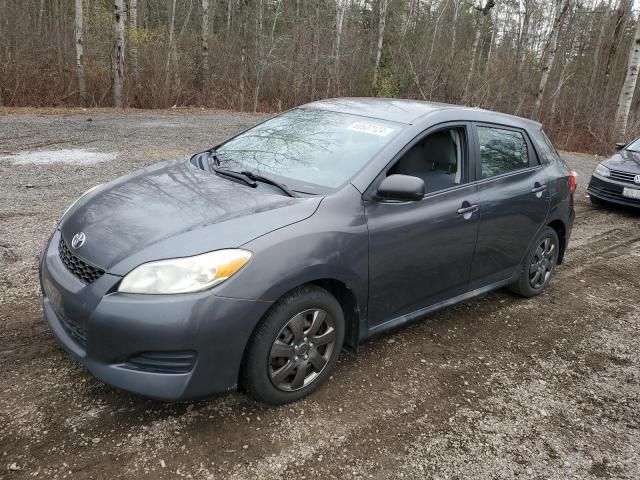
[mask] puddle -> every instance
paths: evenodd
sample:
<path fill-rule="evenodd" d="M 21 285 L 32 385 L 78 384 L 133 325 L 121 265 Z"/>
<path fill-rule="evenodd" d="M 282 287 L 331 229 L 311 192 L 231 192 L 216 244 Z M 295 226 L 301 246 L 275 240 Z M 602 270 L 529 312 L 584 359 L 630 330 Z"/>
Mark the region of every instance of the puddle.
<path fill-rule="evenodd" d="M 64 149 L 62 150 L 34 151 L 23 152 L 12 155 L 0 156 L 0 160 L 8 160 L 16 164 L 35 164 L 39 165 L 43 164 L 60 163 L 64 163 L 76 165 L 87 165 L 112 160 L 116 158 L 116 153 L 107 153 L 93 152 L 81 149 Z"/>

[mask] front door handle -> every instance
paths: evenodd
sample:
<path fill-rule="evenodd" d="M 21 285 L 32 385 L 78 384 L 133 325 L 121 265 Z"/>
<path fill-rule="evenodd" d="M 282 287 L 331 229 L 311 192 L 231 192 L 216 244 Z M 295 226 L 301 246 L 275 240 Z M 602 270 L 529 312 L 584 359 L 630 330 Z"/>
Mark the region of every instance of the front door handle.
<path fill-rule="evenodd" d="M 478 205 L 473 205 L 468 202 L 464 202 L 462 207 L 457 210 L 457 213 L 463 215 L 463 217 L 466 221 L 472 217 L 473 213 L 477 212 L 479 208 Z"/>
<path fill-rule="evenodd" d="M 537 198 L 541 198 L 543 192 L 547 189 L 547 185 L 545 184 L 540 184 L 536 182 L 531 190 L 531 192 L 535 194 Z"/>

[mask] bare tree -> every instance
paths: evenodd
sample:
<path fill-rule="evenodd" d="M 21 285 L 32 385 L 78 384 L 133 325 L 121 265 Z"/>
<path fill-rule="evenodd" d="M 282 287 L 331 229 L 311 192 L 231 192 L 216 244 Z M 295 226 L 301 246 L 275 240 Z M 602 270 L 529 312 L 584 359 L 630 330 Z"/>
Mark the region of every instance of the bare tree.
<path fill-rule="evenodd" d="M 175 59 L 175 43 L 174 39 L 175 27 L 176 0 L 171 0 L 171 11 L 169 24 L 169 28 L 168 47 L 166 63 L 165 70 L 165 91 L 168 96 L 170 87 L 170 78 L 172 59 Z"/>
<path fill-rule="evenodd" d="M 491 10 L 496 4 L 495 0 L 486 0 L 486 1 L 483 7 L 477 7 L 479 18 L 476 23 L 474 40 L 471 52 L 471 62 L 464 88 L 464 96 L 465 101 L 468 101 L 469 93 L 475 71 L 477 53 L 480 40 L 485 24 L 486 18 L 490 18 L 489 15 Z"/>
<path fill-rule="evenodd" d="M 555 0 L 556 4 L 555 9 L 555 15 L 552 28 L 546 48 L 546 57 L 543 62 L 542 67 L 542 72 L 540 81 L 536 96 L 534 108 L 532 114 L 533 118 L 539 118 L 543 97 L 549 77 L 550 71 L 553 66 L 556 54 L 558 41 L 559 32 L 570 4 L 570 0 Z"/>
<path fill-rule="evenodd" d="M 337 94 L 340 95 L 340 75 L 339 71 L 340 63 L 340 51 L 342 35 L 343 25 L 344 20 L 347 7 L 347 0 L 338 0 L 338 6 L 336 12 L 336 22 L 335 45 L 334 74 Z"/>
<path fill-rule="evenodd" d="M 129 20 L 130 28 L 134 38 L 132 40 L 129 48 L 131 57 L 131 63 L 133 71 L 133 76 L 137 85 L 139 82 L 139 71 L 137 39 L 138 13 L 137 0 L 129 0 Z"/>
<path fill-rule="evenodd" d="M 122 108 L 124 104 L 123 99 L 124 69 L 125 40 L 124 17 L 123 0 L 115 0 L 114 5 L 115 33 L 113 61 L 113 84 L 114 104 L 116 108 Z"/>
<path fill-rule="evenodd" d="M 84 39 L 84 25 L 83 0 L 75 0 L 75 21 L 74 25 L 76 60 L 76 71 L 79 93 L 83 103 L 86 101 L 86 86 L 84 66 L 84 55 L 83 51 Z"/>
<path fill-rule="evenodd" d="M 323 96 L 377 94 L 469 104 L 516 114 L 531 113 L 543 122 L 557 145 L 606 153 L 612 142 L 620 89 L 628 73 L 627 62 L 637 15 L 632 0 L 225 0 L 217 3 L 213 0 L 82 0 L 84 24 L 80 31 L 80 8 L 74 11 L 77 0 L 0 0 L 0 97 L 6 106 L 81 104 L 81 63 L 84 67 L 86 99 L 99 106 L 117 104 L 153 108 L 180 105 L 204 105 L 248 110 L 289 108 Z M 636 128 L 640 119 L 640 93 L 633 98 L 626 122 Z M 116 34 L 104 31 L 104 18 L 112 19 L 116 5 Z M 572 20 L 559 18 L 568 3 Z M 218 69 L 212 67 L 214 53 Z M 221 15 L 214 15 L 217 4 Z"/>
<path fill-rule="evenodd" d="M 209 0 L 202 0 L 202 36 L 201 57 L 202 79 L 203 89 L 207 82 L 209 70 L 208 66 L 209 48 L 209 31 L 210 27 L 209 16 Z"/>
<path fill-rule="evenodd" d="M 378 35 L 375 59 L 375 63 L 373 72 L 372 83 L 372 88 L 375 90 L 377 86 L 378 77 L 381 55 L 383 47 L 385 27 L 386 22 L 387 4 L 387 0 L 379 0 L 379 22 Z"/>
<path fill-rule="evenodd" d="M 616 115 L 616 134 L 621 140 L 626 137 L 628 120 L 631 107 L 637 82 L 640 65 L 640 17 L 637 22 L 634 37 L 631 46 L 628 58 L 625 80 L 619 97 Z"/>
<path fill-rule="evenodd" d="M 531 9 L 531 0 L 524 0 L 524 11 L 522 23 L 518 40 L 516 54 L 518 75 L 522 74 L 522 69 L 524 65 L 525 59 L 527 52 L 527 48 L 530 21 L 532 12 Z"/>
<path fill-rule="evenodd" d="M 269 37 L 269 48 L 266 54 L 261 54 L 256 66 L 257 72 L 254 92 L 253 111 L 257 112 L 259 98 L 259 94 L 264 75 L 270 59 L 277 45 L 276 44 L 275 32 L 278 20 L 281 10 L 281 1 L 276 5 L 276 10 L 274 15 Z M 259 51 L 262 52 L 262 39 L 260 39 Z M 262 30 L 262 22 L 260 21 L 259 25 L 260 33 Z M 241 82 L 242 82 L 241 88 L 244 88 L 244 81 L 242 76 Z"/>
<path fill-rule="evenodd" d="M 631 13 L 634 1 L 632 0 L 619 0 L 617 8 L 617 19 L 610 46 L 607 57 L 607 59 L 602 90 L 607 90 L 609 86 L 610 76 L 615 60 L 617 50 L 624 33 L 628 15 Z"/>

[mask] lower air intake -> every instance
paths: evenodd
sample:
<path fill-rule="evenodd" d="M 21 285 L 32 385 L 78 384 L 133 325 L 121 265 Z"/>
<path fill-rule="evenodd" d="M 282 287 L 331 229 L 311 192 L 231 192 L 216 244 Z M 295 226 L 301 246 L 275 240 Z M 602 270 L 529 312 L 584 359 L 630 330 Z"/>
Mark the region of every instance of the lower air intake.
<path fill-rule="evenodd" d="M 148 352 L 142 352 L 130 357 L 125 364 L 127 368 L 154 373 L 172 374 L 187 373 L 192 370 L 195 363 L 196 355 L 195 351 L 152 351 Z"/>

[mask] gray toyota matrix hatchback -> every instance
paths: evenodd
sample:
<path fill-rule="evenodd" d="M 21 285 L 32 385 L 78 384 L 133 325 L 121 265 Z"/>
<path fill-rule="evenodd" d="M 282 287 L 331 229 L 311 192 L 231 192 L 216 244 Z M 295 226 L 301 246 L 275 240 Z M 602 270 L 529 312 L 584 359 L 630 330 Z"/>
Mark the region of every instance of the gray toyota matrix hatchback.
<path fill-rule="evenodd" d="M 566 167 L 537 122 L 483 110 L 415 101 L 353 98 L 319 101 L 288 111 L 188 159 L 160 163 L 89 190 L 66 211 L 42 255 L 40 267 L 44 314 L 59 342 L 100 380 L 123 389 L 158 399 L 187 399 L 244 388 L 261 401 L 277 405 L 302 398 L 327 379 L 342 348 L 354 350 L 365 339 L 466 299 L 505 286 L 528 298 L 547 288 L 556 265 L 562 262 L 573 224 L 574 174 Z"/>

